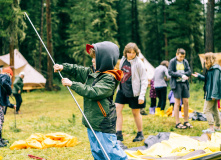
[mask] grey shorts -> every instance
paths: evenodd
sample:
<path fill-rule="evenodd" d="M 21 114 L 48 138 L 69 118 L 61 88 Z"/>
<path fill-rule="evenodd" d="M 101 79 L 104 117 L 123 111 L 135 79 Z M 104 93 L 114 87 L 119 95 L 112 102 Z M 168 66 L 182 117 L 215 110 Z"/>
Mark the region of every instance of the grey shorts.
<path fill-rule="evenodd" d="M 172 90 L 174 94 L 174 97 L 178 99 L 185 98 L 189 98 L 190 96 L 188 87 L 186 83 L 183 83 L 181 82 L 176 84 L 176 89 L 174 89 Z"/>

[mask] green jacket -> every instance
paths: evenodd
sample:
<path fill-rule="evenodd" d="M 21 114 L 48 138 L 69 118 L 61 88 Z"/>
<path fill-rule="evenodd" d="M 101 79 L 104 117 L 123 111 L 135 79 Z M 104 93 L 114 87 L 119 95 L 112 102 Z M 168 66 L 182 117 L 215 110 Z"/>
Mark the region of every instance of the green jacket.
<path fill-rule="evenodd" d="M 207 101 L 212 100 L 212 98 L 219 99 L 221 99 L 221 67 L 217 64 L 213 65 L 206 73 L 206 76 L 204 77 L 203 75 L 199 74 L 198 78 L 201 80 L 205 81 L 204 88 L 204 92 L 206 97 L 205 97 Z"/>
<path fill-rule="evenodd" d="M 63 71 L 69 74 L 73 79 L 72 85 L 70 88 L 80 95 L 84 97 L 84 113 L 90 124 L 95 131 L 107 133 L 116 133 L 116 108 L 112 98 L 115 90 L 120 81 L 123 76 L 123 72 L 120 70 L 113 69 L 116 64 L 117 60 L 119 56 L 119 51 L 118 47 L 114 44 L 110 42 L 102 42 L 100 43 L 93 44 L 96 54 L 96 68 L 98 68 L 95 73 L 91 68 L 87 67 L 79 66 L 75 64 L 70 64 L 64 63 L 63 66 L 64 66 Z M 84 117 L 82 118 L 82 122 L 88 129 L 89 127 Z"/>
<path fill-rule="evenodd" d="M 23 87 L 24 83 L 23 85 L 23 80 L 20 76 L 16 76 L 15 79 L 14 84 L 13 82 L 13 86 L 12 93 L 15 94 L 19 94 L 18 92 L 20 89 L 22 93 Z"/>

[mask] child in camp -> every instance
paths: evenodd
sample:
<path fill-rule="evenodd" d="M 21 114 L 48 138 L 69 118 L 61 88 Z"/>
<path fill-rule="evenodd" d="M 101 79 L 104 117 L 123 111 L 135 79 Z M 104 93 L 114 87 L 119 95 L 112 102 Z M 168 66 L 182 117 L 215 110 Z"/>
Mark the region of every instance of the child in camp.
<path fill-rule="evenodd" d="M 188 80 L 190 75 L 191 77 L 191 72 L 190 67 L 188 62 L 185 58 L 186 52 L 184 49 L 180 48 L 178 48 L 176 53 L 176 57 L 170 60 L 169 66 L 168 68 L 168 72 L 171 77 L 170 82 L 170 86 L 174 94 L 175 101 L 174 108 L 174 114 L 176 122 L 176 126 L 175 127 L 180 129 L 193 128 L 193 127 L 188 121 L 188 116 L 189 104 L 188 99 L 190 95 L 189 92 L 189 85 Z M 181 97 L 184 105 L 184 124 L 180 124 L 179 113 L 180 101 Z"/>
<path fill-rule="evenodd" d="M 125 104 L 129 104 L 129 106 L 132 110 L 132 111 L 137 128 L 137 135 L 133 140 L 133 142 L 140 141 L 142 141 L 144 138 L 142 131 L 142 117 L 140 113 L 140 109 L 145 107 L 145 95 L 148 84 L 147 75 L 147 73 L 143 62 L 138 58 L 139 52 L 137 45 L 134 43 L 128 43 L 125 47 L 125 48 L 123 52 L 123 56 L 120 62 L 119 69 L 120 69 L 124 72 L 124 76 L 122 80 L 118 89 L 118 92 L 116 96 L 116 101 L 115 99 L 117 114 L 117 139 L 121 141 L 123 141 L 122 129 L 123 119 L 122 111 Z"/>
<path fill-rule="evenodd" d="M 8 143 L 8 140 L 4 140 L 2 137 L 2 129 L 4 121 L 4 115 L 3 106 L 9 106 L 10 103 L 9 100 L 8 96 L 11 95 L 12 91 L 11 86 L 11 79 L 13 75 L 13 72 L 11 68 L 9 67 L 2 69 L 2 74 L 0 74 L 0 81 L 1 85 L 0 90 L 0 147 L 4 147 L 8 144 L 5 143 Z"/>
<path fill-rule="evenodd" d="M 209 126 L 209 128 L 205 130 L 202 131 L 211 133 L 215 131 L 220 131 L 220 118 L 218 109 L 217 104 L 217 100 L 221 98 L 221 81 L 220 77 L 221 73 L 221 68 L 218 64 L 214 63 L 216 62 L 216 58 L 214 54 L 210 52 L 205 54 L 205 60 L 204 60 L 207 71 L 204 77 L 203 75 L 202 75 L 196 72 L 193 74 L 191 74 L 195 77 L 198 77 L 198 79 L 205 81 L 204 86 L 204 96 L 205 100 L 204 107 L 203 111 L 206 116 Z M 214 120 L 215 122 L 215 127 L 214 124 Z"/>
<path fill-rule="evenodd" d="M 155 114 L 156 102 L 156 97 L 157 97 L 155 88 L 154 87 L 154 83 L 153 78 L 150 82 L 150 87 L 151 85 L 150 89 L 149 96 L 151 99 L 151 104 L 149 110 L 149 114 L 153 114 L 151 115 Z"/>
<path fill-rule="evenodd" d="M 172 116 L 173 118 L 174 116 L 174 106 L 175 100 L 174 95 L 172 90 L 171 90 L 168 95 L 168 98 L 170 102 L 170 106 L 173 107 Z M 182 118 L 181 107 L 182 109 L 182 97 L 180 101 L 179 114 L 179 118 Z"/>
<path fill-rule="evenodd" d="M 75 64 L 71 64 L 63 63 L 62 65 L 56 64 L 54 66 L 54 72 L 62 71 L 67 73 L 72 76 L 75 81 L 72 81 L 67 78 L 62 78 L 62 83 L 64 86 L 68 86 L 73 90 L 80 95 L 84 97 L 84 113 L 93 129 L 96 135 L 100 141 L 103 147 L 110 159 L 116 159 L 123 160 L 127 159 L 127 155 L 125 153 L 121 148 L 117 142 L 116 131 L 115 129 L 116 125 L 116 108 L 113 99 L 114 92 L 121 79 L 123 76 L 123 72 L 114 68 L 117 62 L 119 55 L 119 49 L 116 44 L 111 42 L 105 41 L 104 42 L 96 43 L 91 45 L 87 44 L 86 49 L 87 53 L 92 57 L 92 67 L 87 67 L 79 66 Z M 90 143 L 91 151 L 94 159 L 106 159 L 106 156 L 103 154 L 102 149 L 85 119 L 86 118 L 82 118 L 83 125 L 87 126 L 87 131 Z"/>

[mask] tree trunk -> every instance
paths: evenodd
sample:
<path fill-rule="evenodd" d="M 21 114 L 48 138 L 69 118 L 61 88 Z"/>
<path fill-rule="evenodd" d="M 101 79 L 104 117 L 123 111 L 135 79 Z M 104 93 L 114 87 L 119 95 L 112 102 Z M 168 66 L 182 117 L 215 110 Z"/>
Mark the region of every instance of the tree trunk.
<path fill-rule="evenodd" d="M 14 82 L 14 72 L 15 74 L 14 69 L 14 37 L 13 36 L 15 35 L 11 35 L 10 40 L 9 50 L 10 54 L 10 66 L 13 72 L 12 83 Z"/>
<path fill-rule="evenodd" d="M 214 37 L 213 33 L 214 25 L 214 10 L 215 0 L 208 0 L 207 7 L 207 11 L 206 26 L 206 31 L 205 46 L 205 50 L 206 54 L 208 52 L 214 52 Z"/>
<path fill-rule="evenodd" d="M 137 4 L 137 0 L 133 0 L 131 1 L 132 3 L 132 13 L 131 11 L 132 15 L 132 41 L 136 43 L 139 48 L 142 49 L 141 46 L 139 32 L 139 26 L 138 13 Z"/>
<path fill-rule="evenodd" d="M 40 25 L 41 23 L 40 30 L 40 36 L 43 41 L 43 22 L 44 18 L 43 20 L 44 12 L 44 0 L 42 0 L 41 5 L 41 20 Z M 39 41 L 39 71 L 41 74 L 41 62 L 42 48 L 42 44 L 40 40 Z"/>
<path fill-rule="evenodd" d="M 51 17 L 50 4 L 50 0 L 46 0 L 46 13 L 47 29 L 47 46 L 48 50 L 52 57 L 53 57 L 52 42 L 52 38 L 51 21 Z M 53 65 L 52 60 L 51 60 L 49 55 L 47 55 L 47 76 L 46 89 L 50 91 L 53 89 Z"/>

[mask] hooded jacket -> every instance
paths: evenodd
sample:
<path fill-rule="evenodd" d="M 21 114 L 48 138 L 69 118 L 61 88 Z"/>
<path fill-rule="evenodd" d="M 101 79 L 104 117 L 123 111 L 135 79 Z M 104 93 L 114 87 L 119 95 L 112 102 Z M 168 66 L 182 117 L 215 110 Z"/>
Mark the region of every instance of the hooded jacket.
<path fill-rule="evenodd" d="M 205 81 L 204 86 L 204 91 L 205 95 L 204 93 L 205 99 L 208 101 L 213 99 L 211 98 L 220 99 L 221 99 L 221 67 L 217 64 L 213 65 L 206 73 L 206 76 L 204 76 L 200 74 L 198 76 L 199 79 Z"/>
<path fill-rule="evenodd" d="M 80 95 L 84 97 L 84 113 L 93 129 L 96 131 L 107 133 L 116 133 L 116 108 L 114 103 L 112 97 L 117 86 L 121 80 L 123 76 L 123 72 L 121 70 L 113 69 L 116 64 L 119 56 L 119 48 L 114 43 L 105 41 L 100 43 L 92 44 L 94 46 L 96 57 L 96 73 L 89 67 L 85 67 L 74 64 L 70 64 L 64 63 L 63 66 L 63 71 L 67 73 L 73 77 L 75 81 L 72 82 L 72 86 L 70 88 Z M 83 116 L 82 123 L 88 128 L 90 128 Z"/>
<path fill-rule="evenodd" d="M 3 106 L 10 106 L 10 104 L 8 96 L 11 95 L 12 91 L 11 86 L 11 81 L 10 77 L 6 74 L 0 74 L 0 85 L 1 83 L 0 90 L 0 105 Z"/>

